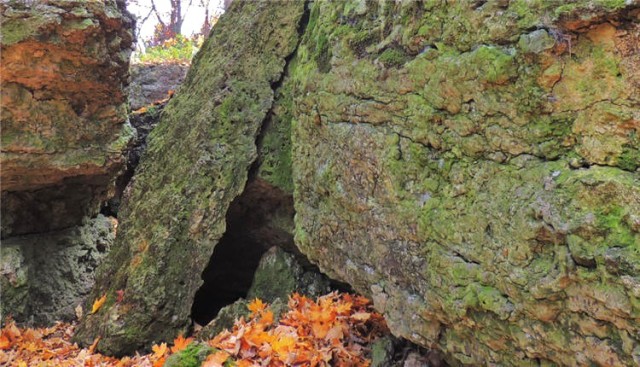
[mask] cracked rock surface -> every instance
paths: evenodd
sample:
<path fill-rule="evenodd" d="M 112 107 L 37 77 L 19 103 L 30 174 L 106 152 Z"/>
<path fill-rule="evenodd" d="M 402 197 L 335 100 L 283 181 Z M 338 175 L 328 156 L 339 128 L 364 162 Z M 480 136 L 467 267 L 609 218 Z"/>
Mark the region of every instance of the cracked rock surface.
<path fill-rule="evenodd" d="M 179 93 L 174 96 L 164 109 L 159 123 L 149 136 L 147 149 L 138 168 L 130 194 L 119 213 L 120 222 L 116 242 L 98 273 L 91 299 L 107 294 L 106 304 L 95 314 L 86 316 L 76 332 L 77 341 L 89 345 L 99 336 L 98 350 L 111 354 L 126 354 L 148 345 L 155 340 L 171 340 L 188 327 L 191 307 L 195 293 L 202 283 L 201 274 L 226 228 L 225 217 L 230 204 L 244 189 L 250 167 L 257 157 L 256 141 L 262 124 L 274 100 L 274 87 L 282 77 L 287 57 L 294 51 L 298 42 L 298 27 L 304 8 L 304 2 L 237 1 L 233 3 L 195 58 Z M 118 290 L 124 293 L 123 301 L 117 302 Z"/>
<path fill-rule="evenodd" d="M 129 56 L 133 39 L 133 20 L 121 0 L 93 1 L 59 1 L 51 0 L 30 2 L 10 0 L 0 3 L 0 14 L 2 27 L 0 70 L 2 74 L 1 96 L 2 132 L 1 174 L 2 186 L 2 237 L 59 230 L 80 224 L 83 217 L 96 215 L 101 201 L 107 197 L 114 177 L 124 163 L 123 152 L 134 133 L 127 121 L 127 99 L 123 89 L 128 83 Z"/>
<path fill-rule="evenodd" d="M 344 1 L 313 3 L 309 23 L 290 72 L 293 84 L 292 153 L 297 245 L 321 270 L 372 297 L 378 310 L 383 311 L 393 333 L 430 348 L 440 348 L 451 365 L 637 365 L 640 361 L 640 93 L 638 61 L 639 3 L 631 1 L 578 1 L 562 6 L 550 1 L 400 2 Z"/>

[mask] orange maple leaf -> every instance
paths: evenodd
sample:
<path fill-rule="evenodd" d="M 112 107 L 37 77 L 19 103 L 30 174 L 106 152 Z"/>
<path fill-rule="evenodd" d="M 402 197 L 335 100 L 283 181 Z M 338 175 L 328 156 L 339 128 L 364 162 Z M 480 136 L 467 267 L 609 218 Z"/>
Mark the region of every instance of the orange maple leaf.
<path fill-rule="evenodd" d="M 106 301 L 107 297 L 106 292 L 102 297 L 94 301 L 92 308 L 91 314 L 93 314 L 97 312 L 103 305 Z"/>
<path fill-rule="evenodd" d="M 156 344 L 152 346 L 153 356 L 154 358 L 158 358 L 158 359 L 163 357 L 167 354 L 168 350 L 167 344 L 166 343 L 162 343 L 159 345 Z"/>
<path fill-rule="evenodd" d="M 272 311 L 268 310 L 267 310 L 263 312 L 259 321 L 259 324 L 266 326 L 273 324 L 274 320 L 274 316 Z"/>
<path fill-rule="evenodd" d="M 164 364 L 167 358 L 163 357 L 157 360 L 153 363 L 153 367 L 162 367 Z"/>
<path fill-rule="evenodd" d="M 194 339 L 195 338 L 184 338 L 182 334 L 175 339 L 174 340 L 174 346 L 170 348 L 172 353 L 176 353 L 186 348 Z"/>
<path fill-rule="evenodd" d="M 2 334 L 1 336 L 0 334 L 0 350 L 6 350 L 11 348 L 11 343 L 9 339 L 6 335 Z"/>
<path fill-rule="evenodd" d="M 266 308 L 266 304 L 260 299 L 256 298 L 247 306 L 250 311 L 254 314 L 264 310 Z"/>
<path fill-rule="evenodd" d="M 230 355 L 226 351 L 220 350 L 218 350 L 218 351 L 214 353 L 209 355 L 202 366 L 203 367 L 223 367 L 223 364 L 226 362 Z"/>

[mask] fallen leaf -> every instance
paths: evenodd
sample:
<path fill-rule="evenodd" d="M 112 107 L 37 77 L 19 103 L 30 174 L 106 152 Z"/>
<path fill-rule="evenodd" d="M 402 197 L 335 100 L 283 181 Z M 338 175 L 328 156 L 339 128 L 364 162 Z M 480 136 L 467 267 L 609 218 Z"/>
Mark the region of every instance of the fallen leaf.
<path fill-rule="evenodd" d="M 192 342 L 194 338 L 184 338 L 182 334 L 175 339 L 174 340 L 174 346 L 170 348 L 172 353 L 176 353 L 184 349 Z"/>
<path fill-rule="evenodd" d="M 166 360 L 166 359 L 164 356 L 153 363 L 153 367 L 162 367 L 164 364 Z"/>
<path fill-rule="evenodd" d="M 94 341 L 91 346 L 90 346 L 88 351 L 89 351 L 90 354 L 93 354 L 101 338 L 101 336 L 98 336 Z"/>
<path fill-rule="evenodd" d="M 81 304 L 79 304 L 75 309 L 75 314 L 78 320 L 81 320 L 84 312 Z"/>
<path fill-rule="evenodd" d="M 358 312 L 351 315 L 351 318 L 358 321 L 366 321 L 370 319 L 371 315 L 370 313 L 366 312 Z"/>
<path fill-rule="evenodd" d="M 117 303 L 121 303 L 124 299 L 124 290 L 121 289 L 116 291 L 117 296 L 116 301 Z"/>
<path fill-rule="evenodd" d="M 264 310 L 266 308 L 266 304 L 260 299 L 256 298 L 247 306 L 250 311 L 254 314 Z"/>
<path fill-rule="evenodd" d="M 0 350 L 6 350 L 11 348 L 11 343 L 8 337 L 3 334 L 4 335 L 0 335 Z"/>
<path fill-rule="evenodd" d="M 162 343 L 159 345 L 153 345 L 152 348 L 153 353 L 154 353 L 152 357 L 156 358 L 160 358 L 164 357 L 167 353 L 168 352 L 168 348 L 166 343 Z"/>
<path fill-rule="evenodd" d="M 93 302 L 91 314 L 93 314 L 97 312 L 103 305 L 106 301 L 107 296 L 106 293 L 101 297 Z"/>
<path fill-rule="evenodd" d="M 223 367 L 225 362 L 226 362 L 230 355 L 226 352 L 222 350 L 221 350 L 209 355 L 203 364 L 202 367 Z"/>

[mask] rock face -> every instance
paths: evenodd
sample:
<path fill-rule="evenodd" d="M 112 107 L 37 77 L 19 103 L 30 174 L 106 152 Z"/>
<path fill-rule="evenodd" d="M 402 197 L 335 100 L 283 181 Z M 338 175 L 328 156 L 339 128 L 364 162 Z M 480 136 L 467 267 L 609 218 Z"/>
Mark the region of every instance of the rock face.
<path fill-rule="evenodd" d="M 2 191 L 2 237 L 58 230 L 80 224 L 83 217 L 97 214 L 99 203 L 107 197 L 109 185 L 124 162 L 122 151 L 134 133 L 127 121 L 127 98 L 123 90 L 128 83 L 129 56 L 131 51 L 133 21 L 122 0 L 86 1 L 13 1 L 3 1 L 0 7 L 2 29 L 0 70 L 2 77 L 2 141 L 1 169 Z"/>
<path fill-rule="evenodd" d="M 208 257 L 225 232 L 230 204 L 255 177 L 293 196 L 296 212 L 294 233 L 296 245 L 325 272 L 373 298 L 394 333 L 428 348 L 438 348 L 450 365 L 640 365 L 640 76 L 638 47 L 640 3 L 621 0 L 580 0 L 565 4 L 548 1 L 354 1 L 313 1 L 298 47 L 285 69 L 285 58 L 293 51 L 299 36 L 295 29 L 303 13 L 303 2 L 234 2 L 198 55 L 181 90 L 167 106 L 142 162 L 129 200 L 124 206 L 119 238 L 92 296 L 107 294 L 107 303 L 80 326 L 78 339 L 88 345 L 101 334 L 100 350 L 120 355 L 157 340 L 169 340 L 188 324 L 188 311 Z M 124 290 L 125 300 L 116 303 L 118 290 Z"/>
<path fill-rule="evenodd" d="M 56 321 L 71 321 L 76 319 L 75 308 L 82 303 L 93 285 L 94 277 L 92 273 L 107 253 L 115 238 L 116 221 L 98 214 L 95 219 L 89 220 L 83 225 L 50 233 L 29 235 L 13 237 L 2 242 L 2 250 L 0 254 L 0 286 L 2 290 L 2 302 L 0 302 L 0 318 L 10 314 L 16 321 L 32 324 L 52 324 Z"/>
<path fill-rule="evenodd" d="M 640 80 L 638 45 L 640 34 L 638 1 L 577 1 L 560 7 L 549 1 L 374 2 L 364 1 L 329 2 L 314 2 L 309 23 L 290 73 L 296 86 L 292 133 L 297 245 L 329 275 L 345 281 L 374 299 L 376 307 L 385 314 L 392 332 L 424 346 L 442 349 L 451 365 L 636 365 L 640 363 Z"/>
<path fill-rule="evenodd" d="M 153 340 L 169 340 L 189 325 L 189 314 L 195 293 L 202 282 L 200 277 L 215 247 L 225 232 L 225 216 L 231 202 L 243 191 L 249 170 L 257 155 L 256 139 L 274 98 L 273 88 L 282 77 L 286 58 L 294 51 L 298 40 L 298 27 L 304 8 L 304 2 L 241 1 L 232 3 L 230 11 L 216 24 L 216 29 L 196 57 L 180 91 L 165 108 L 160 122 L 150 135 L 147 149 L 138 170 L 131 193 L 119 214 L 121 220 L 116 244 L 98 275 L 93 296 L 107 295 L 107 302 L 97 313 L 86 317 L 79 327 L 76 336 L 79 341 L 90 344 L 98 336 L 102 337 L 97 349 L 115 355 L 131 352 Z M 124 300 L 117 302 L 117 291 L 124 291 Z"/>

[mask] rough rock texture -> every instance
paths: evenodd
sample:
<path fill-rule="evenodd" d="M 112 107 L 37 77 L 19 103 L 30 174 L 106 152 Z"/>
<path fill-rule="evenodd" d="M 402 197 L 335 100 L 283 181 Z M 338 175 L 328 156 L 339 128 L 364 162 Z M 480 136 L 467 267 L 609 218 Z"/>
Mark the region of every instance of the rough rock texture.
<path fill-rule="evenodd" d="M 2 237 L 56 230 L 80 224 L 83 217 L 97 214 L 100 201 L 107 197 L 109 185 L 124 162 L 122 151 L 134 133 L 127 121 L 127 98 L 123 91 L 128 82 L 129 57 L 132 43 L 132 19 L 121 0 L 92 1 L 59 1 L 51 0 L 30 2 L 11 0 L 0 3 L 1 43 L 0 70 L 2 74 L 0 112 L 2 116 L 1 158 L 2 202 Z"/>
<path fill-rule="evenodd" d="M 126 200 L 127 196 L 130 192 L 130 185 L 141 158 L 146 149 L 148 136 L 158 123 L 163 110 L 168 102 L 169 98 L 167 97 L 155 103 L 147 106 L 145 111 L 136 111 L 130 114 L 130 123 L 136 132 L 135 136 L 130 142 L 126 152 L 126 163 L 125 167 L 116 178 L 114 193 L 102 207 L 101 212 L 117 217 L 121 203 Z"/>
<path fill-rule="evenodd" d="M 640 365 L 640 53 L 639 3 L 635 1 L 518 1 L 402 2 L 354 1 L 314 2 L 308 26 L 290 70 L 294 91 L 292 150 L 297 245 L 324 271 L 372 297 L 377 308 L 384 313 L 392 332 L 427 347 L 442 349 L 451 365 Z"/>
<path fill-rule="evenodd" d="M 49 325 L 57 321 L 70 321 L 76 318 L 75 308 L 82 303 L 93 285 L 95 268 L 105 256 L 115 239 L 116 223 L 114 219 L 98 215 L 97 218 L 88 221 L 84 225 L 51 233 L 19 236 L 2 241 L 2 248 L 0 252 L 0 289 L 2 289 L 2 302 L 0 302 L 0 319 L 4 320 L 5 316 L 10 315 L 18 322 Z"/>
<path fill-rule="evenodd" d="M 139 63 L 131 65 L 131 83 L 129 87 L 129 99 L 132 110 L 136 110 L 144 106 L 151 104 L 156 101 L 166 98 L 169 91 L 176 91 L 183 82 L 189 68 L 190 64 L 167 63 L 149 64 Z"/>
<path fill-rule="evenodd" d="M 258 298 L 270 304 L 271 309 L 278 319 L 283 310 L 285 311 L 289 296 L 295 292 L 314 298 L 329 293 L 331 289 L 329 279 L 312 269 L 308 269 L 297 259 L 295 255 L 287 252 L 278 247 L 272 247 L 262 257 L 253 277 L 253 281 L 247 293 L 246 299 L 241 299 L 221 309 L 217 316 L 198 333 L 198 340 L 209 340 L 226 328 L 231 328 L 236 320 L 249 314 L 247 306 L 252 299 Z"/>
<path fill-rule="evenodd" d="M 90 345 L 99 334 L 102 338 L 97 349 L 112 354 L 131 352 L 154 340 L 170 340 L 189 325 L 189 313 L 194 294 L 202 282 L 199 277 L 225 230 L 225 214 L 232 200 L 242 192 L 250 166 L 257 156 L 256 140 L 262 123 L 273 102 L 273 86 L 281 77 L 287 56 L 293 52 L 298 40 L 297 28 L 304 8 L 304 2 L 248 2 L 234 2 L 196 57 L 179 94 L 174 97 L 166 107 L 160 122 L 151 134 L 147 150 L 142 160 L 129 198 L 120 213 L 121 221 L 117 242 L 98 275 L 94 296 L 107 295 L 106 304 L 95 314 L 87 316 L 79 326 L 76 336 L 79 341 Z M 124 301 L 116 303 L 118 289 L 124 291 Z"/>

